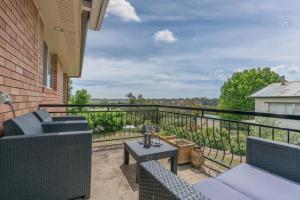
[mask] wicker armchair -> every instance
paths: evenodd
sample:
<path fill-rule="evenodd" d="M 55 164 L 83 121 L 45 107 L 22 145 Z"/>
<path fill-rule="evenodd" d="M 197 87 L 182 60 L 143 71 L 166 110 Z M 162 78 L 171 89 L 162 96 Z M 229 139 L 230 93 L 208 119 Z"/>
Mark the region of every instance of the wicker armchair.
<path fill-rule="evenodd" d="M 65 124 L 51 126 L 50 124 L 44 125 L 32 114 L 28 114 L 8 121 L 4 123 L 5 132 L 15 133 L 15 135 L 0 137 L 0 199 L 15 200 L 31 200 L 35 199 L 52 200 L 62 200 L 78 198 L 90 198 L 91 169 L 91 155 L 92 133 L 85 127 L 78 125 L 77 128 L 80 127 L 82 131 L 69 131 L 70 127 L 65 128 Z"/>
<path fill-rule="evenodd" d="M 32 113 L 42 122 L 46 122 L 59 121 L 69 121 L 83 120 L 87 119 L 83 116 L 62 116 L 52 117 L 46 109 L 41 109 Z"/>
<path fill-rule="evenodd" d="M 295 145 L 281 143 L 253 137 L 247 137 L 247 163 L 242 164 L 215 178 L 210 178 L 200 183 L 191 186 L 182 181 L 174 174 L 167 170 L 156 161 L 149 161 L 141 164 L 140 174 L 139 197 L 140 200 L 168 200 L 175 199 L 180 200 L 209 199 L 213 200 L 228 199 L 248 200 L 255 199 L 260 199 L 264 200 L 270 199 L 274 200 L 281 199 L 285 199 L 294 200 L 299 199 L 300 193 L 300 147 Z"/>

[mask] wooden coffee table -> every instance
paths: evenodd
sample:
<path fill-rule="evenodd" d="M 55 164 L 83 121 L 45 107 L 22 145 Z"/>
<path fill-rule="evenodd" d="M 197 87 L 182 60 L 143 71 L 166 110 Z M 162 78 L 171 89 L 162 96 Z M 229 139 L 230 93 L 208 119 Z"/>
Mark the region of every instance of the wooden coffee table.
<path fill-rule="evenodd" d="M 171 158 L 171 171 L 175 174 L 177 174 L 177 148 L 174 147 L 162 141 L 160 142 L 163 144 L 157 147 L 156 146 L 152 146 L 149 148 L 144 148 L 143 144 L 139 144 L 138 140 L 133 140 L 135 141 L 126 141 L 124 144 L 124 164 L 127 165 L 129 164 L 129 154 L 137 161 L 136 172 L 136 182 L 139 182 L 139 174 L 140 168 L 139 164 L 146 161 L 153 160 L 157 160 L 165 158 Z"/>

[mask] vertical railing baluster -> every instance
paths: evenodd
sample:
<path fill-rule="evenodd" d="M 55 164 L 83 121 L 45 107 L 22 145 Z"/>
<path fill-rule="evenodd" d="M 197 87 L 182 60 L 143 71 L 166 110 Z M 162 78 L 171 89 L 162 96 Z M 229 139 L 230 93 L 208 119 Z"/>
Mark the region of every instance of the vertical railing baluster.
<path fill-rule="evenodd" d="M 234 151 L 232 146 L 231 137 L 231 123 L 229 120 L 229 122 L 228 129 L 229 127 L 228 134 L 229 143 L 231 155 L 230 167 L 231 166 L 233 161 L 234 155 Z"/>
<path fill-rule="evenodd" d="M 214 144 L 215 142 L 214 148 L 216 148 L 216 153 L 214 159 L 216 159 L 218 155 L 219 149 L 219 145 L 216 139 L 215 134 L 215 119 L 211 119 L 213 120 L 213 136 Z"/>
<path fill-rule="evenodd" d="M 210 141 L 210 136 L 208 124 L 208 118 L 206 118 L 206 134 L 208 139 L 209 145 L 209 149 L 208 156 L 210 156 L 211 151 L 212 147 L 211 140 Z"/>
<path fill-rule="evenodd" d="M 222 137 L 222 130 L 223 132 L 222 127 L 222 122 L 223 121 L 219 120 L 220 124 L 220 138 L 223 150 L 222 162 L 223 162 L 225 158 L 225 152 L 226 154 L 225 150 L 226 152 L 225 147 Z"/>
<path fill-rule="evenodd" d="M 203 144 L 203 152 L 205 152 L 206 144 L 205 138 L 203 134 L 203 117 L 200 117 L 200 133 L 202 138 Z M 197 125 L 197 120 L 198 120 L 196 116 L 195 118 L 196 122 Z"/>
<path fill-rule="evenodd" d="M 237 123 L 237 140 L 238 144 L 237 142 L 238 145 L 238 149 L 240 157 L 240 163 L 242 163 L 242 155 L 240 145 L 240 125 L 241 124 Z"/>

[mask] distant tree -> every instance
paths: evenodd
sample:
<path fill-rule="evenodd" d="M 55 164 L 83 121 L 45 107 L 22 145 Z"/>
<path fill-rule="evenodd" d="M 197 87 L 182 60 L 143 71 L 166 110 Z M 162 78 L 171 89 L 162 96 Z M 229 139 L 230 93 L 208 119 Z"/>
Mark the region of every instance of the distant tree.
<path fill-rule="evenodd" d="M 125 95 L 128 99 L 130 104 L 135 104 L 136 103 L 136 99 L 135 94 L 134 96 L 132 92 L 130 92 L 126 95 Z"/>
<path fill-rule="evenodd" d="M 254 99 L 250 98 L 249 96 L 272 83 L 280 82 L 280 75 L 273 71 L 272 72 L 270 68 L 267 67 L 263 68 L 258 68 L 248 69 L 240 72 L 236 72 L 225 82 L 221 88 L 221 92 L 219 101 L 220 105 L 219 104 L 220 108 L 225 109 L 236 110 L 249 111 L 253 111 L 255 107 Z"/>

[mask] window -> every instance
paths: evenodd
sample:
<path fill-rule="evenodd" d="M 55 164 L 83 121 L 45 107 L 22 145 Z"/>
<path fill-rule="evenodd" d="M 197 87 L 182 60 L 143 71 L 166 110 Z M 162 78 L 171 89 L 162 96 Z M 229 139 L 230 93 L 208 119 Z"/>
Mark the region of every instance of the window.
<path fill-rule="evenodd" d="M 296 104 L 295 103 L 295 107 L 294 114 L 296 115 L 300 115 L 300 103 Z"/>
<path fill-rule="evenodd" d="M 273 113 L 285 114 L 290 115 L 299 115 L 300 113 L 300 103 L 276 103 L 271 102 L 273 103 L 268 103 L 268 112 Z"/>
<path fill-rule="evenodd" d="M 44 44 L 44 55 L 43 72 L 43 85 L 49 88 L 52 86 L 52 70 L 51 55 L 50 51 L 45 41 Z"/>

